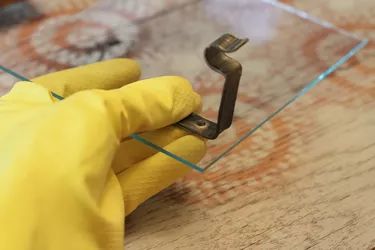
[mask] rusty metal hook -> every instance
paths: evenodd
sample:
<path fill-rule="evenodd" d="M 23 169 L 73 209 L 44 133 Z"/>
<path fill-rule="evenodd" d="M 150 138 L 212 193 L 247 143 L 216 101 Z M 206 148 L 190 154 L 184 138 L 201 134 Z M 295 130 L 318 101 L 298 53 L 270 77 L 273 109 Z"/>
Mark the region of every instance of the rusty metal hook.
<path fill-rule="evenodd" d="M 226 53 L 234 52 L 248 42 L 248 39 L 240 39 L 230 34 L 225 34 L 210 44 L 210 46 L 205 49 L 205 58 L 209 67 L 215 71 L 225 76 L 225 80 L 219 109 L 217 123 L 211 121 L 197 114 L 193 113 L 176 124 L 179 126 L 193 133 L 208 139 L 216 139 L 220 133 L 231 126 L 233 119 L 233 115 L 237 96 L 238 88 L 242 72 L 242 67 L 240 63 L 232 58 L 226 55 Z"/>

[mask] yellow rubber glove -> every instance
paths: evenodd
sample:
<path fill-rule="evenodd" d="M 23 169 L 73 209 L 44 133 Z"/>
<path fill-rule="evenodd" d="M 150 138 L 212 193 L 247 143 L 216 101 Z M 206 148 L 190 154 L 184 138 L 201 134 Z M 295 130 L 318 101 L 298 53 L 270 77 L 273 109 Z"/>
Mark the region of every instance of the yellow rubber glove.
<path fill-rule="evenodd" d="M 196 163 L 205 154 L 205 143 L 200 139 L 172 127 L 165 127 L 178 121 L 200 107 L 200 99 L 186 80 L 178 77 L 161 77 L 139 81 L 140 69 L 135 61 L 124 59 L 116 59 L 51 74 L 33 79 L 33 83 L 27 82 L 17 83 L 11 91 L 0 99 L 0 249 L 13 250 L 33 249 L 38 250 L 52 250 L 123 249 L 124 239 L 124 217 L 136 208 L 140 203 L 169 185 L 176 179 L 187 173 L 190 169 L 175 160 L 136 141 L 131 140 L 128 136 L 134 132 L 155 131 L 142 134 L 167 150 Z M 65 97 L 62 101 L 56 100 L 47 89 Z"/>

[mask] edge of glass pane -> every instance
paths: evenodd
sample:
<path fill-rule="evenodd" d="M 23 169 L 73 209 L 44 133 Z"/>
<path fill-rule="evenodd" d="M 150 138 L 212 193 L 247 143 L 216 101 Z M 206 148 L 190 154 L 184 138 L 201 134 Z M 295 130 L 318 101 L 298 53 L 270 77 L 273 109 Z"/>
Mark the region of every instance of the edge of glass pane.
<path fill-rule="evenodd" d="M 275 7 L 279 8 L 287 12 L 289 12 L 304 19 L 305 19 L 329 29 L 332 29 L 344 35 L 363 41 L 367 41 L 367 39 L 362 38 L 353 33 L 350 32 L 340 28 L 329 22 L 318 18 L 300 9 L 295 8 L 295 7 L 278 1 L 272 0 L 261 0 L 264 2 L 274 6 Z"/>
<path fill-rule="evenodd" d="M 341 66 L 357 53 L 364 47 L 367 45 L 368 41 L 367 39 L 362 40 L 355 46 L 346 54 L 341 57 L 338 61 L 326 69 L 326 70 L 311 81 L 284 104 L 259 123 L 259 124 L 239 138 L 237 142 L 232 145 L 226 150 L 220 154 L 211 161 L 204 169 L 205 170 L 212 166 L 215 163 L 227 154 L 234 148 L 244 140 L 254 133 L 257 129 L 261 127 L 267 122 L 273 118 L 285 108 L 292 103 L 312 89 L 323 80 L 327 78 L 327 77 Z"/>
<path fill-rule="evenodd" d="M 337 62 L 332 65 L 310 82 L 281 106 L 276 110 L 264 119 L 253 128 L 243 135 L 234 143 L 223 152 L 216 156 L 207 164 L 200 166 L 189 161 L 164 149 L 161 147 L 149 141 L 138 134 L 131 135 L 130 137 L 168 156 L 197 171 L 202 172 L 206 170 L 227 154 L 239 144 L 255 132 L 259 128 L 261 127 L 279 113 L 290 104 L 316 86 L 316 85 L 348 60 L 368 43 L 368 39 L 362 39 L 354 34 L 339 28 L 330 23 L 310 15 L 302 10 L 297 9 L 292 6 L 272 0 L 262 0 L 262 1 L 307 20 L 338 32 L 339 33 L 358 40 L 358 44 L 352 48 L 349 52 L 342 56 Z M 7 68 L 0 65 L 0 70 L 1 70 L 23 81 L 30 81 L 30 80 L 19 74 Z M 52 92 L 50 93 L 57 99 L 61 100 L 64 98 Z"/>
<path fill-rule="evenodd" d="M 133 134 L 131 137 L 136 140 L 149 146 L 169 156 L 191 168 L 198 171 L 202 173 L 214 164 L 219 160 L 226 155 L 239 144 L 246 139 L 251 135 L 258 129 L 278 114 L 285 108 L 299 98 L 305 94 L 313 88 L 319 83 L 326 78 L 337 69 L 346 62 L 368 44 L 368 39 L 364 39 L 359 41 L 359 43 L 354 47 L 346 54 L 340 58 L 337 62 L 332 65 L 310 82 L 283 105 L 276 110 L 263 120 L 256 126 L 241 137 L 239 138 L 237 142 L 232 145 L 222 153 L 215 157 L 210 163 L 205 166 L 200 166 L 189 161 L 179 156 L 174 154 L 151 142 L 137 134 Z"/>
<path fill-rule="evenodd" d="M 135 134 L 130 135 L 130 137 L 137 141 L 142 143 L 154 149 L 163 153 L 168 156 L 173 158 L 191 168 L 200 172 L 204 172 L 204 168 L 202 168 L 192 163 L 187 160 L 180 157 L 166 150 L 159 146 L 158 146 L 137 134 L 138 133 L 133 133 Z M 2 71 L 13 76 L 14 77 L 22 81 L 25 81 L 32 82 L 31 80 L 21 75 L 16 72 L 5 67 L 1 65 L 0 66 L 0 71 Z M 51 95 L 57 99 L 59 100 L 63 100 L 65 98 L 51 91 Z"/>
<path fill-rule="evenodd" d="M 225 156 L 239 144 L 253 134 L 258 129 L 274 117 L 289 105 L 312 89 L 319 83 L 327 77 L 367 45 L 369 39 L 362 38 L 353 33 L 340 28 L 329 22 L 320 19 L 311 15 L 304 11 L 278 1 L 272 0 L 261 0 L 264 2 L 274 6 L 299 17 L 310 21 L 310 22 L 318 24 L 324 27 L 335 31 L 341 34 L 352 38 L 358 40 L 357 44 L 324 71 L 318 75 L 312 80 L 306 84 L 303 88 L 294 95 L 281 106 L 271 113 L 264 119 L 261 121 L 253 128 L 237 139 L 237 141 L 230 146 L 223 152 L 212 158 L 209 163 L 202 165 L 193 163 L 179 156 L 168 151 L 144 138 L 138 134 L 134 134 L 130 137 L 156 150 L 161 152 L 187 166 L 201 173 L 205 171 Z"/>
<path fill-rule="evenodd" d="M 368 42 L 367 38 L 362 40 L 359 40 L 359 43 L 343 56 L 335 63 L 329 67 L 322 73 L 306 85 L 303 89 L 298 92 L 290 99 L 283 105 L 276 110 L 263 120 L 256 126 L 241 137 L 239 138 L 237 142 L 232 145 L 222 153 L 215 157 L 210 163 L 205 166 L 200 166 L 189 161 L 177 155 L 172 153 L 153 143 L 144 138 L 138 134 L 133 134 L 129 136 L 137 141 L 146 145 L 160 152 L 197 171 L 202 173 L 214 164 L 219 160 L 226 155 L 239 144 L 251 135 L 258 129 L 274 117 L 290 104 L 305 94 L 313 88 L 319 83 L 326 78 L 333 72 L 342 65 L 346 62 L 353 56 L 361 50 Z M 23 81 L 30 81 L 30 80 L 19 74 L 1 65 L 0 66 L 0 70 L 1 70 Z M 65 99 L 55 93 L 51 92 L 51 93 L 55 98 L 60 100 Z"/>

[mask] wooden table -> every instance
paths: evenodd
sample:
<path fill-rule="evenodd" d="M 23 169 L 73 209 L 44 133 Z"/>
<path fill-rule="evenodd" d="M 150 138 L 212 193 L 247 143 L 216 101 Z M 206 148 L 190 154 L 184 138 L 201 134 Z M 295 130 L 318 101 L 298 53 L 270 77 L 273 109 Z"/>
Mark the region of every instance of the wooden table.
<path fill-rule="evenodd" d="M 375 44 L 371 39 L 369 45 L 339 70 L 317 87 L 294 103 L 243 143 L 241 147 L 256 147 L 250 155 L 237 152 L 230 160 L 235 162 L 235 169 L 227 169 L 223 166 L 214 167 L 205 174 L 193 173 L 145 203 L 126 219 L 126 249 L 293 249 L 309 248 L 322 249 L 374 249 L 375 244 Z M 285 0 L 284 1 L 348 30 L 369 38 L 375 39 L 375 0 Z M 47 0 L 34 0 L 34 11 L 43 14 L 43 18 L 66 13 L 75 13 L 94 0 L 70 1 L 48 1 L 48 5 L 43 4 Z M 32 61 L 25 66 L 34 70 L 29 77 L 67 67 L 59 62 L 46 64 L 44 56 L 30 55 L 38 64 Z M 20 36 L 33 33 L 37 22 L 31 22 L 20 28 Z M 14 42 L 13 32 L 0 41 L 0 45 Z M 31 46 L 26 42 L 18 53 L 29 53 Z M 161 9 L 157 1 L 149 1 L 149 8 Z M 262 143 L 269 140 L 271 134 L 272 143 Z M 17 62 L 18 70 L 24 70 Z M 172 4 L 170 0 L 162 0 L 167 3 Z M 15 54 L 13 61 L 20 57 Z"/>
<path fill-rule="evenodd" d="M 375 42 L 370 40 L 369 45 L 343 67 L 308 94 L 285 110 L 268 125 L 258 131 L 254 136 L 261 138 L 271 131 L 275 131 L 277 138 L 272 149 L 261 149 L 253 154 L 263 154 L 261 161 L 253 162 L 250 156 L 238 158 L 238 170 L 235 174 L 212 170 L 203 175 L 193 174 L 147 202 L 127 218 L 126 227 L 126 249 L 294 249 L 310 248 L 319 249 L 374 249 L 375 245 Z M 375 0 L 317 0 L 313 1 L 301 0 L 291 0 L 286 2 L 346 29 L 369 38 L 375 38 Z"/>

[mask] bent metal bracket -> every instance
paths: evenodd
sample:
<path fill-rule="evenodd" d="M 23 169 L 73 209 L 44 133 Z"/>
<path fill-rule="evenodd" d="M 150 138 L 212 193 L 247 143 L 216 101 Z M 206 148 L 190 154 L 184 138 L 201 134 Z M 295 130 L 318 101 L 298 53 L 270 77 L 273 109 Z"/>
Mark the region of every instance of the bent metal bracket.
<path fill-rule="evenodd" d="M 197 114 L 193 113 L 176 124 L 179 126 L 188 131 L 208 139 L 212 140 L 217 138 L 221 132 L 230 127 L 232 123 L 234 110 L 237 97 L 238 88 L 242 72 L 242 67 L 240 63 L 234 59 L 226 55 L 226 53 L 234 52 L 248 42 L 248 39 L 240 39 L 230 34 L 225 34 L 221 36 L 207 47 L 204 52 L 206 61 L 209 67 L 220 74 L 224 75 L 225 79 L 218 115 L 217 121 L 216 123 L 205 118 Z"/>

